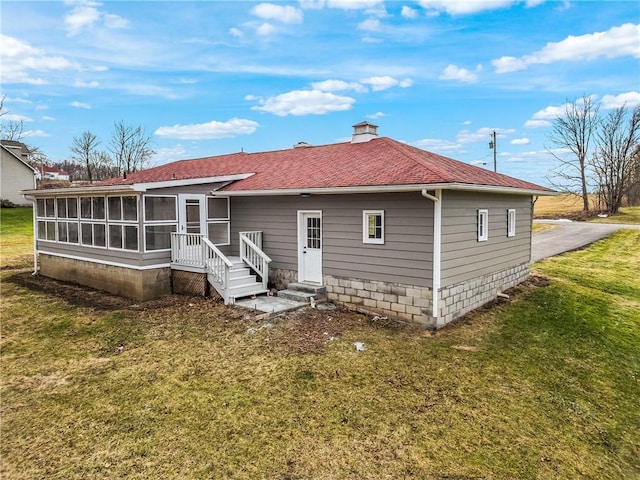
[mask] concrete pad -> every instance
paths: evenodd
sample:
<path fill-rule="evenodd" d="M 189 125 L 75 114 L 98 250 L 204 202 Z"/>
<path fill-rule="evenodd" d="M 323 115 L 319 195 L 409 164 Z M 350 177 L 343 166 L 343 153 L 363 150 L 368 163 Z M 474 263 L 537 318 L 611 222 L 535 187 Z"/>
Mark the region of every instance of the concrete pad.
<path fill-rule="evenodd" d="M 255 298 L 247 298 L 235 301 L 235 305 L 250 309 L 268 313 L 277 313 L 295 309 L 308 305 L 307 303 L 303 303 L 275 296 L 269 296 L 263 295 Z"/>

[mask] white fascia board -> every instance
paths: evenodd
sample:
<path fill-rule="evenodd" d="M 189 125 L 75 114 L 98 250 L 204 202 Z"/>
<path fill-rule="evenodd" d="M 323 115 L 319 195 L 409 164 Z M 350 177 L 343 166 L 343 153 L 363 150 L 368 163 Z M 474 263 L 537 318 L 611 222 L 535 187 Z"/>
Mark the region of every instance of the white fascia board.
<path fill-rule="evenodd" d="M 35 197 L 66 195 L 77 195 L 103 193 L 107 194 L 112 193 L 124 193 L 139 192 L 135 185 L 119 185 L 115 186 L 86 186 L 72 187 L 53 189 L 42 189 L 24 190 L 20 192 L 24 195 L 29 195 Z"/>
<path fill-rule="evenodd" d="M 139 191 L 145 191 L 155 189 L 177 187 L 181 186 L 198 185 L 212 183 L 231 182 L 246 179 L 256 174 L 254 173 L 245 173 L 243 174 L 239 174 L 219 176 L 184 179 L 142 183 L 134 184 Z"/>
<path fill-rule="evenodd" d="M 376 193 L 395 192 L 420 192 L 425 189 L 428 190 L 452 190 L 524 195 L 528 196 L 533 195 L 541 196 L 546 195 L 558 195 L 558 192 L 551 192 L 542 190 L 526 189 L 507 187 L 463 184 L 447 183 L 441 184 L 422 184 L 400 185 L 359 186 L 349 187 L 310 188 L 257 190 L 234 191 L 224 190 L 220 190 L 217 194 L 227 196 L 242 196 L 295 195 L 308 194 L 312 195 L 335 194 Z"/>

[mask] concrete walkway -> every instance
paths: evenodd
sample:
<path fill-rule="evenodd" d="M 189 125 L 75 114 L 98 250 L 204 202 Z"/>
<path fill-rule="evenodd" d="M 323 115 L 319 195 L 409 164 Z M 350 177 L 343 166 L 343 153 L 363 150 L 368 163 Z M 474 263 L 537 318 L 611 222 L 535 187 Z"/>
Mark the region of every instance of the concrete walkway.
<path fill-rule="evenodd" d="M 640 229 L 640 225 L 606 224 L 579 222 L 575 222 L 568 220 L 534 220 L 534 223 L 553 224 L 555 228 L 534 234 L 532 238 L 532 263 L 545 258 L 553 256 L 566 252 L 576 250 L 599 240 L 621 229 Z"/>

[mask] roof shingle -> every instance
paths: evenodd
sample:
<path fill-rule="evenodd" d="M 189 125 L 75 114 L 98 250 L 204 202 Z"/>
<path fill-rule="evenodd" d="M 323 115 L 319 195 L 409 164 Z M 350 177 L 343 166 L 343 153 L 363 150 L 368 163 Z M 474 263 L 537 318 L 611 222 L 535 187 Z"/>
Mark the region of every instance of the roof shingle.
<path fill-rule="evenodd" d="M 386 137 L 379 137 L 363 143 L 342 143 L 257 153 L 237 153 L 190 160 L 182 160 L 129 174 L 126 179 L 121 177 L 103 181 L 100 185 L 121 185 L 170 181 L 239 174 L 254 173 L 251 177 L 237 181 L 225 187 L 224 191 L 291 190 L 322 188 L 448 184 L 460 184 L 490 186 L 546 191 L 551 190 L 538 185 L 494 172 L 413 147 Z"/>

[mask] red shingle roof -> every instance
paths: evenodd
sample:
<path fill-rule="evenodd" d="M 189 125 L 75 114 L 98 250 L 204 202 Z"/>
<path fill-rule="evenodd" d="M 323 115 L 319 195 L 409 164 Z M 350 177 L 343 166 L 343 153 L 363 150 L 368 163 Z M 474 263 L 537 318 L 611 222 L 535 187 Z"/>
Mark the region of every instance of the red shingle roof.
<path fill-rule="evenodd" d="M 543 187 L 416 148 L 386 137 L 382 137 L 359 143 L 343 143 L 319 146 L 302 147 L 276 151 L 255 153 L 239 153 L 175 162 L 129 174 L 126 179 L 121 177 L 104 181 L 99 185 L 123 185 L 251 173 L 256 175 L 235 182 L 222 189 L 226 191 L 239 191 L 304 189 L 372 186 L 390 186 L 444 184 L 461 184 L 491 186 L 546 191 L 551 191 Z"/>

